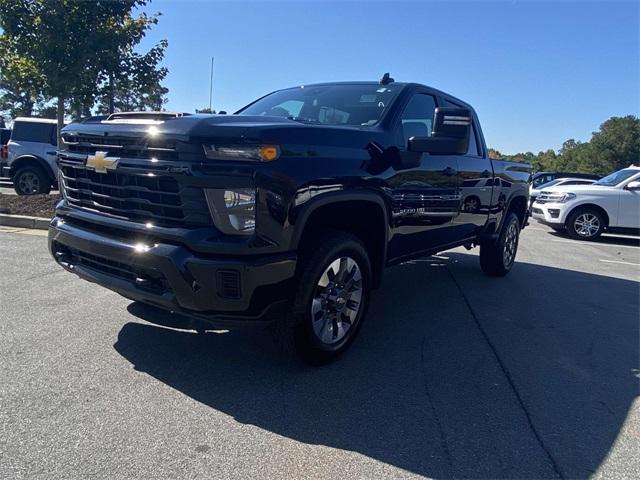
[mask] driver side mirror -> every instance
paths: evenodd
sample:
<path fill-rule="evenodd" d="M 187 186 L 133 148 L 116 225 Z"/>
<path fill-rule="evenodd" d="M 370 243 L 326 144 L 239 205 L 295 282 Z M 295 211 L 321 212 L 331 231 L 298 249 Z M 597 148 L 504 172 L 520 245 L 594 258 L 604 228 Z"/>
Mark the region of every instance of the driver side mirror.
<path fill-rule="evenodd" d="M 432 135 L 428 137 L 418 137 L 416 136 L 409 138 L 408 151 L 436 154 L 462 155 L 467 153 L 469 144 L 469 139 L 472 120 L 472 115 L 470 110 L 463 108 L 439 107 L 435 109 L 434 116 Z"/>
<path fill-rule="evenodd" d="M 640 181 L 632 181 L 628 183 L 625 188 L 628 190 L 640 190 Z"/>

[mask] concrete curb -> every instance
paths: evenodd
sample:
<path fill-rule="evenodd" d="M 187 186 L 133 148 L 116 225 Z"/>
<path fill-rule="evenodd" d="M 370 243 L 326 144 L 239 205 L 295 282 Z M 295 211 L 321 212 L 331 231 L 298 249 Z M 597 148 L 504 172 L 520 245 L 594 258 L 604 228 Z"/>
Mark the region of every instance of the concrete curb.
<path fill-rule="evenodd" d="M 37 217 L 17 215 L 0 214 L 0 225 L 5 226 L 33 229 L 47 230 L 49 226 L 51 219 Z"/>

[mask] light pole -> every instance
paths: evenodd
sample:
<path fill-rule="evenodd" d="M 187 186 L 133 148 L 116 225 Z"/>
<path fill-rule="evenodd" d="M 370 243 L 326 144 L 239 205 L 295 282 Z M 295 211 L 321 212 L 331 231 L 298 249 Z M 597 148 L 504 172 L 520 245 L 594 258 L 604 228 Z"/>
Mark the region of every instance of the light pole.
<path fill-rule="evenodd" d="M 209 109 L 209 113 L 212 113 L 212 105 L 213 85 L 214 65 L 214 58 L 212 55 L 211 59 L 211 63 L 210 82 L 210 94 Z"/>

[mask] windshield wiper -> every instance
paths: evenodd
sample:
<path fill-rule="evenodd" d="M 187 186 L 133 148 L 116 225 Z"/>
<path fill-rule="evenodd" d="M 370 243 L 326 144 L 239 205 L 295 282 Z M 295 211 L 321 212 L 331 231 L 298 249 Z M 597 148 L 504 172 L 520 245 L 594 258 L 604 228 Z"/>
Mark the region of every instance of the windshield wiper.
<path fill-rule="evenodd" d="M 313 124 L 321 123 L 317 120 L 303 117 L 289 116 L 288 119 L 302 123 L 315 123 Z"/>

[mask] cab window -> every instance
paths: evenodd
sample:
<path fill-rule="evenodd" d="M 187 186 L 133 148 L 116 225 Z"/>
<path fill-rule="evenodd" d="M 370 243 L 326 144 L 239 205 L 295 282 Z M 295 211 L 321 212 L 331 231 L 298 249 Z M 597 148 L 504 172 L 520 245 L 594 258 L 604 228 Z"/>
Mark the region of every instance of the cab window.
<path fill-rule="evenodd" d="M 431 136 L 432 132 L 434 112 L 436 107 L 435 100 L 433 96 L 425 94 L 415 94 L 404 109 L 401 119 L 401 125 L 404 142 L 404 146 L 408 147 L 408 142 L 411 137 L 427 137 Z"/>

